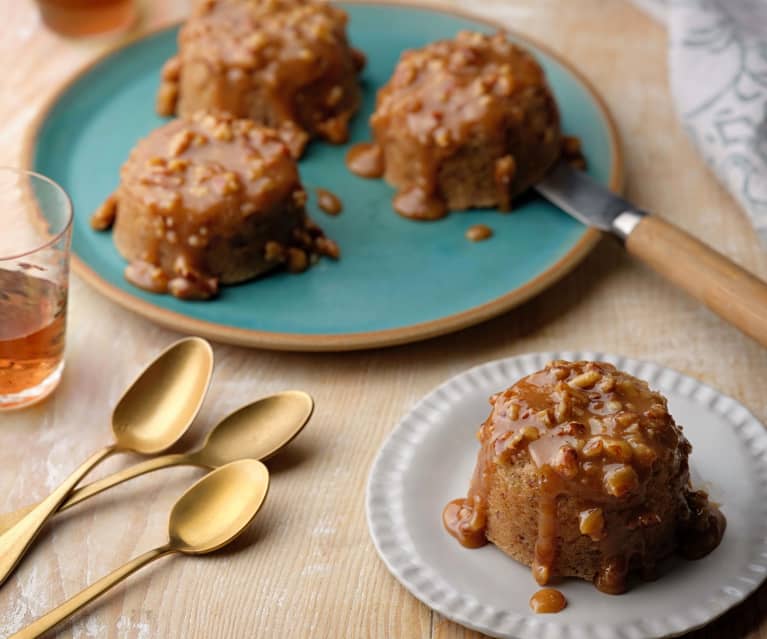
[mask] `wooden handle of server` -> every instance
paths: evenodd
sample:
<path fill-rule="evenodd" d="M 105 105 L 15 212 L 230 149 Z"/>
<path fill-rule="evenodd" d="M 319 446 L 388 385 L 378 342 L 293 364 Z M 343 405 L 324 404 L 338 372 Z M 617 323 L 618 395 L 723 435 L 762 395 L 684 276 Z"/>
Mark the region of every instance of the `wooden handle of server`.
<path fill-rule="evenodd" d="M 710 247 L 669 223 L 657 217 L 648 216 L 643 218 L 626 239 L 626 247 L 629 253 L 643 261 L 664 277 L 702 302 L 721 317 L 767 348 L 767 284 Z"/>

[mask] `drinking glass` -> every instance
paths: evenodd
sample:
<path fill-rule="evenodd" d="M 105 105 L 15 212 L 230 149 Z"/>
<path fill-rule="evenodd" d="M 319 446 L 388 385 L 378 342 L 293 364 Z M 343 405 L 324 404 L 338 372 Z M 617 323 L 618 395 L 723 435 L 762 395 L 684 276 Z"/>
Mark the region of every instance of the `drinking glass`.
<path fill-rule="evenodd" d="M 128 29 L 136 19 L 136 11 L 135 0 L 37 0 L 43 21 L 49 28 L 63 35 L 73 37 L 86 36 Z"/>
<path fill-rule="evenodd" d="M 22 407 L 40 400 L 52 392 L 59 382 L 63 370 L 72 207 L 69 197 L 63 189 L 49 178 L 33 172 L 0 167 L 0 410 Z"/>

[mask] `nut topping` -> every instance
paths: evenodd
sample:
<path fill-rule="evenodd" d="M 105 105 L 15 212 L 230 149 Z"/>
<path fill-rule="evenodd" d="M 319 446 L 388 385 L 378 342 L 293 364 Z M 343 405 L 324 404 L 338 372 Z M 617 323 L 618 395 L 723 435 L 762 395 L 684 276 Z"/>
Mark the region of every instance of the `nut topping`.
<path fill-rule="evenodd" d="M 605 363 L 555 361 L 539 372 L 529 376 L 502 393 L 485 428 L 499 444 L 496 451 L 511 450 L 517 455 L 530 446 L 530 455 L 538 467 L 548 465 L 564 479 L 579 478 L 588 494 L 622 498 L 633 494 L 642 480 L 648 476 L 660 454 L 668 448 L 667 437 L 676 442 L 676 429 L 660 395 L 651 391 L 647 385 Z M 535 427 L 539 436 L 534 440 L 526 439 L 524 433 L 528 427 Z M 637 410 L 628 410 L 629 403 Z"/>
<path fill-rule="evenodd" d="M 300 249 L 291 247 L 287 249 L 287 267 L 290 272 L 295 273 L 300 273 L 307 269 L 309 264 L 306 252 Z"/>
<path fill-rule="evenodd" d="M 632 448 L 626 441 L 619 439 L 604 439 L 604 450 L 606 455 L 609 459 L 617 462 L 626 463 L 631 461 L 632 457 Z"/>
<path fill-rule="evenodd" d="M 582 453 L 586 458 L 602 457 L 605 449 L 604 444 L 604 439 L 600 436 L 591 439 L 583 446 Z"/>
<path fill-rule="evenodd" d="M 169 155 L 173 156 L 177 156 L 184 152 L 188 148 L 192 141 L 193 135 L 191 131 L 187 129 L 183 129 L 176 134 L 171 139 L 168 150 Z"/>
<path fill-rule="evenodd" d="M 94 213 L 90 221 L 91 227 L 96 230 L 102 231 L 111 228 L 115 220 L 117 213 L 117 200 L 113 193 L 104 201 Z"/>
<path fill-rule="evenodd" d="M 561 396 L 559 401 L 556 406 L 555 411 L 555 416 L 558 422 L 563 422 L 569 419 L 571 408 L 571 400 L 568 394 L 563 393 Z"/>
<path fill-rule="evenodd" d="M 620 464 L 613 467 L 609 467 L 605 474 L 604 479 L 605 489 L 609 494 L 619 498 L 625 497 L 636 490 L 639 484 L 639 480 L 635 470 L 631 466 Z"/>
<path fill-rule="evenodd" d="M 282 262 L 286 260 L 286 251 L 283 245 L 274 241 L 268 241 L 265 246 L 265 259 L 270 262 Z"/>
<path fill-rule="evenodd" d="M 552 468 L 561 476 L 566 479 L 574 479 L 577 475 L 579 471 L 578 454 L 574 447 L 567 445 L 562 445 L 559 449 L 553 461 Z"/>
<path fill-rule="evenodd" d="M 579 512 L 579 529 L 582 534 L 588 536 L 594 541 L 599 541 L 605 537 L 605 522 L 603 512 L 601 508 L 596 507 Z"/>
<path fill-rule="evenodd" d="M 579 388 L 591 388 L 600 380 L 601 376 L 597 371 L 590 370 L 577 376 L 569 382 L 571 386 Z"/>

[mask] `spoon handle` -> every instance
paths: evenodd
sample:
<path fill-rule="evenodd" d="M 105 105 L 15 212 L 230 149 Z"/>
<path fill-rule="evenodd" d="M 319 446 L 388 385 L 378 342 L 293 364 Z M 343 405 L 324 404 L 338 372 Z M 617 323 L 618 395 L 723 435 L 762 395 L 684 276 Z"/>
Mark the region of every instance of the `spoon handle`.
<path fill-rule="evenodd" d="M 86 588 L 76 595 L 7 639 L 34 639 L 41 636 L 84 606 L 144 566 L 165 555 L 175 552 L 168 544 L 159 548 L 147 552 L 134 559 Z"/>
<path fill-rule="evenodd" d="M 182 465 L 199 465 L 191 454 L 169 454 L 158 457 L 147 459 L 93 482 L 78 488 L 72 492 L 67 500 L 59 507 L 59 511 L 65 510 L 110 488 L 125 482 L 133 478 L 165 468 Z"/>
<path fill-rule="evenodd" d="M 65 510 L 110 488 L 136 477 L 161 469 L 174 466 L 187 465 L 206 467 L 204 464 L 200 464 L 192 454 L 170 454 L 145 460 L 98 480 L 75 489 L 64 503 L 58 508 L 58 512 Z M 38 505 L 31 505 L 12 512 L 0 515 L 0 536 L 15 525 Z"/>
<path fill-rule="evenodd" d="M 193 455 L 187 454 L 170 454 L 145 460 L 98 480 L 75 489 L 64 503 L 58 508 L 58 512 L 65 510 L 110 488 L 136 477 L 164 468 L 182 465 L 188 465 L 201 466 Z M 37 506 L 31 505 L 12 512 L 0 515 L 0 536 L 22 519 Z"/>
<path fill-rule="evenodd" d="M 70 493 L 80 480 L 97 464 L 118 450 L 116 446 L 111 445 L 93 454 L 55 490 L 36 506 L 15 525 L 0 535 L 0 585 L 5 581 L 47 521 L 67 498 Z"/>

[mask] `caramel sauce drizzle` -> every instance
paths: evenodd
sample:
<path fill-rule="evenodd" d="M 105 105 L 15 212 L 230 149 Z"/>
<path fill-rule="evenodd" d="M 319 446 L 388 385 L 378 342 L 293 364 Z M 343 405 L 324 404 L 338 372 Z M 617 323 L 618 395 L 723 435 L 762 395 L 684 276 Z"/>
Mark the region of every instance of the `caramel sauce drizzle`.
<path fill-rule="evenodd" d="M 457 538 L 462 545 L 468 548 L 478 548 L 486 545 L 488 541 L 485 535 L 486 517 L 486 511 L 485 504 L 476 494 L 470 504 L 467 499 L 462 498 L 451 501 L 445 508 L 443 512 L 443 523 L 446 529 Z"/>
<path fill-rule="evenodd" d="M 200 113 L 192 118 L 172 120 L 139 142 L 122 168 L 120 186 L 93 215 L 91 226 L 104 231 L 114 223 L 114 240 L 120 253 L 130 261 L 124 277 L 135 286 L 156 293 L 169 293 L 182 299 L 206 299 L 217 295 L 221 278 L 225 284 L 253 277 L 252 266 L 261 265 L 255 275 L 283 264 L 291 273 L 306 270 L 314 254 L 338 259 L 341 251 L 305 214 L 306 193 L 301 185 L 296 164 L 283 140 L 271 129 L 229 115 Z M 225 264 L 234 260 L 239 264 L 234 275 L 226 273 Z"/>
<path fill-rule="evenodd" d="M 383 176 L 384 172 L 384 166 L 383 153 L 381 148 L 378 144 L 366 142 L 353 145 L 346 154 L 346 164 L 348 169 L 353 173 L 361 177 L 368 178 L 379 178 Z"/>
<path fill-rule="evenodd" d="M 343 209 L 343 204 L 340 198 L 330 191 L 323 188 L 317 188 L 316 190 L 318 202 L 318 207 L 327 214 L 333 216 L 339 215 Z"/>
<path fill-rule="evenodd" d="M 210 256 L 221 239 L 237 236 L 243 226 L 250 224 L 281 206 L 294 208 L 293 224 L 298 227 L 305 216 L 301 208 L 305 199 L 295 164 L 282 140 L 272 131 L 247 120 L 201 113 L 193 118 L 175 120 L 156 130 L 136 146 L 121 170 L 121 183 L 117 191 L 96 214 L 95 225 L 104 217 L 104 208 L 116 219 L 115 241 L 129 241 L 120 234 L 121 215 L 143 215 L 145 227 L 141 233 L 141 257 L 132 259 L 125 272 L 126 279 L 140 288 L 158 293 L 166 292 L 183 299 L 203 299 L 215 296 L 218 290 L 218 276 L 210 267 Z M 131 203 L 132 210 L 121 210 L 127 203 Z"/>
<path fill-rule="evenodd" d="M 544 588 L 536 592 L 531 598 L 529 602 L 530 607 L 534 612 L 539 614 L 552 613 L 557 613 L 564 609 L 567 605 L 567 601 L 563 594 L 558 590 L 551 588 Z"/>
<path fill-rule="evenodd" d="M 512 197 L 529 188 L 557 160 L 560 143 L 559 116 L 541 67 L 529 53 L 512 43 L 501 33 L 492 36 L 464 30 L 451 40 L 442 40 L 403 54 L 389 82 L 379 91 L 375 111 L 370 119 L 375 141 L 383 152 L 385 161 L 379 170 L 366 172 L 366 177 L 384 173 L 387 180 L 398 187 L 393 206 L 400 215 L 417 220 L 437 220 L 447 213 L 446 196 L 439 190 L 446 176 L 459 165 L 478 172 L 496 194 L 494 205 L 503 210 L 510 210 Z M 491 153 L 490 167 L 473 167 L 471 157 L 479 144 L 493 148 L 482 150 Z M 518 163 L 513 154 L 525 160 Z"/>
<path fill-rule="evenodd" d="M 468 240 L 475 242 L 483 241 L 493 236 L 493 230 L 489 226 L 482 224 L 475 224 L 468 228 L 465 235 Z"/>
<path fill-rule="evenodd" d="M 646 383 L 620 371 L 608 363 L 556 361 L 491 398 L 492 412 L 477 433 L 482 445 L 467 498 L 451 501 L 443 518 L 446 529 L 463 544 L 475 548 L 487 534 L 487 500 L 498 464 L 532 463 L 538 478 L 538 523 L 531 571 L 541 586 L 555 578 L 559 539 L 557 498 L 566 494 L 584 505 L 576 521 L 581 533 L 597 546 L 603 562 L 594 580 L 597 589 L 614 595 L 626 591 L 628 574 L 638 570 L 644 579 L 654 576 L 656 558 L 647 555 L 641 529 L 665 524 L 659 514 L 647 511 L 644 492 L 647 479 L 659 468 L 665 468 L 681 488 L 681 495 L 673 513 L 673 545 L 668 548 L 690 558 L 699 558 L 711 552 L 721 540 L 726 524 L 723 516 L 702 491 L 691 491 L 687 459 L 691 447 L 667 410 L 666 399 L 649 389 Z M 604 512 L 615 508 L 635 514 L 625 523 L 610 528 Z"/>
<path fill-rule="evenodd" d="M 544 585 L 550 582 L 557 553 L 557 510 L 556 499 L 561 489 L 559 482 L 549 466 L 545 466 L 541 469 L 540 482 L 540 493 L 538 507 L 538 532 L 534 550 L 534 559 L 532 567 L 532 573 L 535 580 L 539 585 Z"/>
<path fill-rule="evenodd" d="M 393 207 L 395 211 L 404 217 L 415 220 L 424 221 L 431 221 L 443 218 L 447 215 L 447 207 L 442 199 L 428 190 L 420 186 L 416 186 L 408 189 L 399 191 L 395 196 L 393 200 Z"/>
<path fill-rule="evenodd" d="M 239 117 L 253 118 L 278 130 L 295 158 L 300 157 L 310 137 L 316 134 L 335 144 L 347 141 L 349 121 L 358 108 L 361 97 L 357 76 L 365 64 L 365 57 L 349 45 L 346 33 L 348 15 L 342 9 L 327 3 L 308 0 L 251 1 L 209 0 L 198 3 L 179 34 L 179 54 L 165 65 L 158 97 L 158 110 L 163 115 L 177 114 L 187 116 L 200 109 L 225 111 Z M 207 80 L 211 86 L 205 94 L 186 95 L 183 91 L 188 85 L 183 78 L 188 73 L 199 82 Z M 201 66 L 206 69 L 207 78 L 198 78 Z M 254 113 L 254 103 L 264 108 Z"/>

